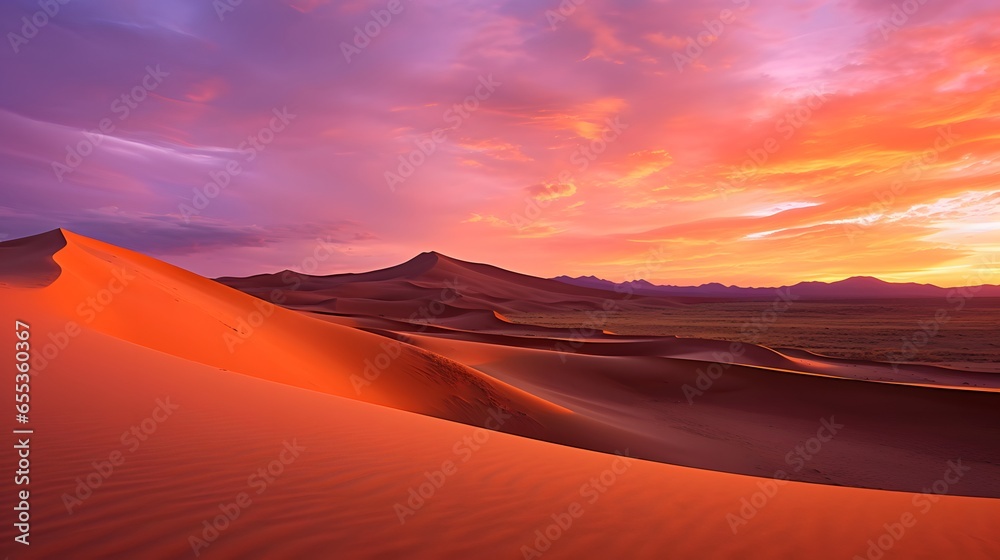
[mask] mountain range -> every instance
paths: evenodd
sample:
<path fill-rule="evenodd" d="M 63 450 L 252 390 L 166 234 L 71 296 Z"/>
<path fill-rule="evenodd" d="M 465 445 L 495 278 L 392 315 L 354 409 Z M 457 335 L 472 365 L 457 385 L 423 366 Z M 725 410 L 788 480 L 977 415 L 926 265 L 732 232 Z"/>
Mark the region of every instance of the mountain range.
<path fill-rule="evenodd" d="M 653 297 L 688 297 L 734 299 L 769 299 L 774 297 L 776 291 L 787 291 L 803 300 L 843 300 L 937 298 L 982 297 L 1000 297 L 1000 285 L 982 285 L 952 288 L 945 288 L 929 284 L 909 283 L 891 283 L 873 277 L 859 276 L 831 283 L 811 281 L 778 287 L 748 287 L 728 286 L 718 283 L 710 283 L 694 286 L 655 285 L 645 280 L 617 283 L 592 276 L 571 277 L 559 276 L 552 279 L 566 284 L 595 289 L 623 291 L 622 286 L 628 286 L 631 293 Z"/>

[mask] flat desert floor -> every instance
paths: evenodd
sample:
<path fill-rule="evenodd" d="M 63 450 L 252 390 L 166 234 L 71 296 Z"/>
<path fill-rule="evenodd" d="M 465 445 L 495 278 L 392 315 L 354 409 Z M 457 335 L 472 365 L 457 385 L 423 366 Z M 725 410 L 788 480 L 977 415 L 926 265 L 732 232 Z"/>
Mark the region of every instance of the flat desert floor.
<path fill-rule="evenodd" d="M 774 302 L 725 302 L 695 303 L 663 310 L 610 311 L 597 316 L 584 311 L 568 311 L 557 313 L 513 313 L 505 316 L 513 322 L 559 328 L 582 329 L 597 325 L 605 330 L 624 335 L 643 336 L 674 336 L 686 338 L 716 339 L 760 344 L 768 347 L 798 349 L 833 357 L 887 362 L 898 361 L 941 364 L 983 371 L 1000 371 L 1000 336 L 1000 299 L 971 297 L 953 301 L 908 299 L 876 301 L 795 302 L 786 310 L 776 312 Z"/>
<path fill-rule="evenodd" d="M 319 277 L 289 273 L 211 280 L 140 254 L 60 229 L 0 244 L 0 310 L 9 331 L 0 360 L 31 363 L 29 409 L 20 427 L 33 433 L 11 435 L 3 463 L 11 474 L 20 466 L 11 446 L 24 437 L 30 482 L 5 476 L 0 488 L 2 554 L 15 558 L 485 558 L 688 558 L 987 559 L 1000 557 L 1000 381 L 996 374 L 935 366 L 849 360 L 726 340 L 629 335 L 512 323 L 515 313 L 554 316 L 580 307 L 644 313 L 676 311 L 683 302 L 645 298 L 629 299 L 428 253 L 396 267 L 366 273 Z M 0 384 L 0 401 L 15 403 L 15 383 Z M 13 524 L 19 507 L 30 524 Z"/>

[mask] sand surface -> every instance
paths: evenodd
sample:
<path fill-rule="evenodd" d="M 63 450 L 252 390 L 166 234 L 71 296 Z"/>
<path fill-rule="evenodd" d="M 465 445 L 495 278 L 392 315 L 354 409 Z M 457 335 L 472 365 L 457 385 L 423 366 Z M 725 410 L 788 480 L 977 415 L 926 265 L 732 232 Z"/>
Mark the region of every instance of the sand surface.
<path fill-rule="evenodd" d="M 609 313 L 603 323 L 607 330 L 626 335 L 651 335 L 717 339 L 756 343 L 774 347 L 793 347 L 828 356 L 872 361 L 932 363 L 952 367 L 956 364 L 969 363 L 964 369 L 997 372 L 1000 365 L 1000 339 L 994 335 L 1000 330 L 1000 298 L 989 298 L 971 290 L 954 289 L 950 297 L 937 298 L 851 301 L 795 301 L 788 307 L 776 306 L 774 302 L 693 302 L 661 309 L 632 310 Z M 520 323 L 566 328 L 578 327 L 590 320 L 585 312 L 575 311 L 509 313 L 507 319 Z"/>
<path fill-rule="evenodd" d="M 11 523 L 3 523 L 4 550 L 14 558 L 236 558 L 315 557 L 372 558 L 559 558 L 622 557 L 636 558 L 864 558 L 881 543 L 889 558 L 993 558 L 1000 554 L 1000 496 L 996 384 L 986 374 L 966 374 L 977 386 L 965 385 L 958 370 L 838 361 L 747 345 L 731 363 L 718 359 L 731 343 L 666 337 L 635 337 L 510 324 L 505 314 L 530 308 L 561 309 L 612 302 L 637 308 L 676 305 L 639 298 L 616 299 L 599 291 L 552 292 L 546 281 L 437 259 L 350 282 L 286 284 L 269 276 L 230 282 L 259 297 L 277 296 L 288 309 L 141 255 L 59 230 L 0 249 L 17 252 L 18 266 L 0 268 L 6 285 L 0 291 L 4 320 L 30 323 L 36 356 L 32 384 L 31 547 L 13 548 Z M 725 371 L 689 405 L 682 388 L 714 364 Z M 787 453 L 821 444 L 809 461 Z M 457 279 L 457 294 L 442 294 L 442 282 Z M 203 524 L 234 510 L 212 532 Z M 10 480 L 3 484 L 4 509 L 10 512 Z M 799 482 L 774 481 L 778 469 Z M 13 386 L 1 398 L 13 401 Z"/>

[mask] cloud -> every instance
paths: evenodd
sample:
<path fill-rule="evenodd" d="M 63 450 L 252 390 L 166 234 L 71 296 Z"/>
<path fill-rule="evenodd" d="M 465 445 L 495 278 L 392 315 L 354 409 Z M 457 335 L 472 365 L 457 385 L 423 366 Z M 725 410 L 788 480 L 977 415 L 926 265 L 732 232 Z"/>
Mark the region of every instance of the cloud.
<path fill-rule="evenodd" d="M 729 0 L 686 2 L 588 0 L 552 30 L 545 13 L 556 5 L 522 1 L 409 3 L 348 63 L 342 51 L 380 5 L 361 1 L 292 0 L 240 4 L 221 21 L 209 2 L 194 0 L 154 3 L 110 0 L 69 4 L 18 53 L 0 53 L 5 86 L 0 91 L 0 172 L 5 234 L 22 235 L 61 226 L 170 258 L 200 272 L 226 273 L 293 265 L 286 259 L 325 231 L 345 244 L 344 254 L 329 266 L 357 270 L 431 249 L 545 276 L 600 273 L 620 279 L 651 244 L 668 243 L 678 249 L 662 270 L 663 279 L 773 284 L 840 274 L 927 274 L 926 282 L 956 283 L 977 258 L 995 250 L 996 173 L 1000 170 L 1000 83 L 999 6 L 985 0 L 927 4 L 886 38 L 879 31 L 892 6 L 870 0 L 836 3 L 797 0 L 749 4 L 680 72 L 674 60 L 724 10 L 743 4 Z M 58 181 L 51 166 L 110 115 L 116 126 L 78 168 Z M 190 225 L 177 220 L 177 210 L 235 159 L 242 168 Z M 111 106 L 136 87 L 149 65 L 160 65 L 170 76 L 121 120 Z M 277 107 L 299 116 L 249 157 L 239 146 L 258 138 Z M 386 184 L 385 174 L 422 145 L 421 162 L 394 192 Z M 38 7 L 32 2 L 0 3 L 0 21 L 15 22 Z M 458 112 L 487 75 L 501 85 L 469 111 Z M 613 141 L 604 137 L 609 118 L 628 125 Z M 824 103 L 803 109 L 816 87 L 826 93 Z M 935 149 L 943 129 L 958 138 L 945 149 Z M 860 237 L 844 234 L 850 225 L 865 226 Z"/>
<path fill-rule="evenodd" d="M 539 184 L 526 187 L 525 191 L 536 200 L 549 201 L 567 197 L 571 197 L 576 194 L 577 190 L 575 186 L 571 184 Z"/>

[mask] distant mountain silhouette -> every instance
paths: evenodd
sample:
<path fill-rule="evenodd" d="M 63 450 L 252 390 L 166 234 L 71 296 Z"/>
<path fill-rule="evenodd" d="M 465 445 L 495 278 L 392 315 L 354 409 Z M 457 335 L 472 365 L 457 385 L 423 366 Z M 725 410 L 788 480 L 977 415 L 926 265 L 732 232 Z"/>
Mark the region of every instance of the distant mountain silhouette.
<path fill-rule="evenodd" d="M 645 306 L 672 305 L 671 298 L 726 299 L 772 299 L 777 289 L 790 289 L 796 297 L 806 300 L 830 300 L 959 297 L 960 291 L 978 297 L 1000 297 L 1000 285 L 964 288 L 944 288 L 928 284 L 906 283 L 891 283 L 872 277 L 854 277 L 836 282 L 803 282 L 791 286 L 750 288 L 711 283 L 694 286 L 656 285 L 642 279 L 624 283 L 616 283 L 593 276 L 541 278 L 514 272 L 487 264 L 464 261 L 432 251 L 422 253 L 401 264 L 369 272 L 315 276 L 289 271 L 243 278 L 219 278 L 220 282 L 239 289 L 287 288 L 332 298 L 412 299 L 411 290 L 423 291 L 427 302 L 437 298 L 441 289 L 458 284 L 465 297 L 479 301 L 466 301 L 464 305 L 472 308 L 519 309 L 521 302 L 531 301 L 548 305 L 553 309 L 600 307 L 604 299 L 625 300 Z"/>
<path fill-rule="evenodd" d="M 289 301 L 298 303 L 325 300 L 338 301 L 338 310 L 345 312 L 376 304 L 387 317 L 411 313 L 413 304 L 428 306 L 444 297 L 454 309 L 438 315 L 475 309 L 489 312 L 606 309 L 626 310 L 641 307 L 661 308 L 666 305 L 677 305 L 669 298 L 658 296 L 649 297 L 610 289 L 594 288 L 521 274 L 486 264 L 463 261 L 435 252 L 425 252 L 399 265 L 368 272 L 314 276 L 286 270 L 281 272 L 243 278 L 219 277 L 218 282 L 264 298 L 273 290 L 288 292 Z"/>
<path fill-rule="evenodd" d="M 654 285 L 645 280 L 617 283 L 591 276 L 574 277 L 558 276 L 554 280 L 577 286 L 608 290 L 621 290 L 624 285 L 630 286 L 633 293 L 649 296 L 742 299 L 773 298 L 776 290 L 787 289 L 800 298 L 811 300 L 884 299 L 895 298 L 942 298 L 967 296 L 984 297 L 1000 297 L 1000 286 L 989 285 L 959 288 L 944 288 L 929 284 L 907 283 L 891 283 L 876 278 L 860 276 L 830 283 L 822 282 L 804 282 L 789 286 L 758 288 L 748 288 L 712 283 L 693 286 Z"/>

